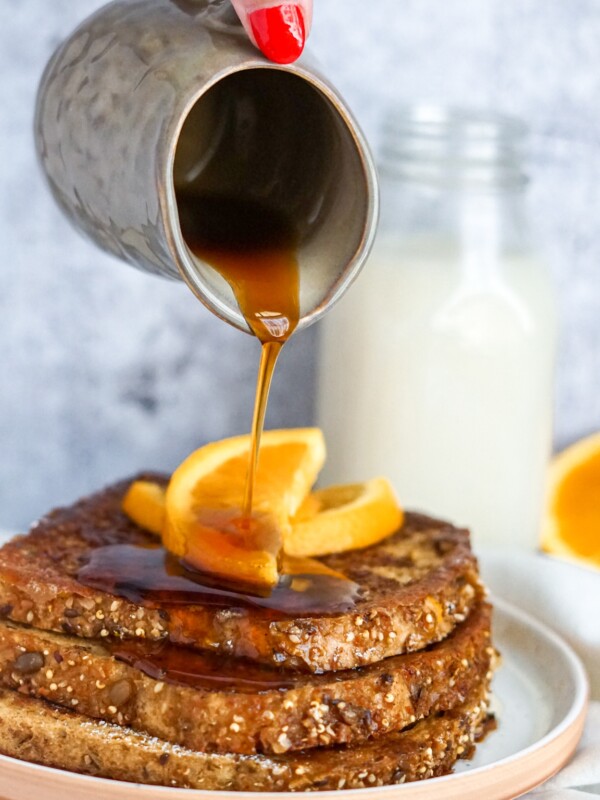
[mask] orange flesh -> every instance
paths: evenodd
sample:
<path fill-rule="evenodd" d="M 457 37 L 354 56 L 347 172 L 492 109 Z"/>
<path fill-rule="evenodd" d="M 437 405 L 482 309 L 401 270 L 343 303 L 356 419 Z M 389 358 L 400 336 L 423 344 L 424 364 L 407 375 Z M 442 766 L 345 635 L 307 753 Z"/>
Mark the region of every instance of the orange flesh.
<path fill-rule="evenodd" d="M 232 476 L 245 475 L 249 457 L 245 454 L 239 457 L 230 459 L 209 475 L 203 477 L 201 484 L 194 489 L 193 498 L 194 506 L 201 514 L 203 509 L 214 509 L 233 508 L 242 509 L 245 489 L 244 481 L 232 481 Z M 286 460 L 300 462 L 306 447 L 304 443 L 288 443 L 284 445 L 261 449 L 256 477 L 256 482 L 253 509 L 263 511 L 272 510 L 276 513 L 278 503 L 283 506 L 285 500 L 285 487 L 279 479 L 282 471 L 282 463 Z M 282 509 L 282 513 L 289 514 L 288 509 Z M 285 456 L 280 455 L 285 451 Z"/>
<path fill-rule="evenodd" d="M 562 540 L 569 544 L 572 549 L 583 556 L 590 556 L 600 553 L 600 453 L 592 455 L 587 461 L 572 469 L 562 480 L 554 500 L 553 513 L 560 530 L 559 534 Z"/>
<path fill-rule="evenodd" d="M 336 487 L 335 495 L 330 494 L 326 491 L 317 492 L 316 497 L 319 503 L 319 511 L 324 511 L 352 503 L 361 495 L 363 488 L 361 484 L 349 484 L 345 486 Z"/>
<path fill-rule="evenodd" d="M 284 489 L 277 480 L 281 466 L 281 448 L 273 447 L 262 450 L 254 484 L 255 492 L 253 506 L 249 513 L 244 507 L 245 484 L 231 479 L 246 472 L 247 456 L 231 459 L 203 480 L 193 491 L 193 520 L 181 521 L 187 528 L 185 559 L 198 569 L 243 583 L 267 586 L 277 583 L 279 557 L 282 546 L 281 525 L 287 523 L 287 515 L 282 508 Z M 287 454 L 300 458 L 305 445 L 286 445 Z"/>
<path fill-rule="evenodd" d="M 281 539 L 279 529 L 267 515 L 253 514 L 251 518 L 242 517 L 239 510 L 223 509 L 217 510 L 201 509 L 196 522 L 187 527 L 186 550 L 184 560 L 197 569 L 228 580 L 235 580 L 247 585 L 270 586 L 277 582 L 278 572 L 278 558 L 281 547 Z"/>

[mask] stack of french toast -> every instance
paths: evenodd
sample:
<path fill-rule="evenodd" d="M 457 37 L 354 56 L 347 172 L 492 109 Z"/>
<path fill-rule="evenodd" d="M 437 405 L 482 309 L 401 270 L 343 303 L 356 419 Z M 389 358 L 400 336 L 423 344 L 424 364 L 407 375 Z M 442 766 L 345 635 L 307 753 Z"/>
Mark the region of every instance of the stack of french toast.
<path fill-rule="evenodd" d="M 449 772 L 458 758 L 470 756 L 489 719 L 488 695 L 495 657 L 490 635 L 491 614 L 466 531 L 421 515 L 406 513 L 400 531 L 376 545 L 320 558 L 326 572 L 342 576 L 354 587 L 341 603 L 295 609 L 208 588 L 196 596 L 152 535 L 137 525 L 121 509 L 129 480 L 57 511 L 0 549 L 0 752 L 26 761 L 125 781 L 208 790 L 297 791 L 362 788 L 426 779 Z M 141 578 L 128 580 L 127 567 L 138 562 Z M 147 572 L 162 563 L 163 581 Z"/>

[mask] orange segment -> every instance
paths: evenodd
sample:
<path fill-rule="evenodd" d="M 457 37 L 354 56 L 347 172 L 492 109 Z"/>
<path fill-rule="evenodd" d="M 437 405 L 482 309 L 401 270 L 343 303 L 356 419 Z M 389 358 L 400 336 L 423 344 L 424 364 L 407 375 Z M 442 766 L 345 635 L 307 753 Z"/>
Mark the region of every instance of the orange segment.
<path fill-rule="evenodd" d="M 214 511 L 200 510 L 197 514 L 197 520 L 189 521 L 185 531 L 185 549 L 176 554 L 182 556 L 188 564 L 201 571 L 222 579 L 227 584 L 245 586 L 252 590 L 269 589 L 277 584 L 279 576 L 279 562 L 282 534 L 278 520 L 271 514 L 253 513 L 250 520 L 242 519 L 239 509 L 223 509 Z M 168 523 L 165 530 L 177 528 Z"/>
<path fill-rule="evenodd" d="M 600 568 L 600 432 L 578 442 L 556 456 L 551 465 L 549 477 L 547 507 L 542 526 L 542 547 L 546 552 Z"/>
<path fill-rule="evenodd" d="M 129 488 L 122 502 L 122 510 L 138 525 L 148 531 L 160 536 L 165 523 L 165 504 L 166 490 L 158 484 L 148 481 L 135 481 Z"/>
<path fill-rule="evenodd" d="M 331 487 L 313 493 L 301 509 L 284 539 L 284 549 L 287 554 L 297 556 L 317 556 L 366 547 L 375 544 L 393 534 L 402 524 L 403 514 L 391 485 L 386 478 L 375 478 L 363 483 Z M 317 512 L 311 516 L 309 511 L 317 507 Z"/>
<path fill-rule="evenodd" d="M 250 446 L 250 435 L 240 436 L 206 445 L 189 456 L 173 474 L 166 495 L 166 520 L 163 532 L 163 544 L 173 553 L 183 557 L 198 569 L 235 581 L 254 584 L 263 587 L 276 585 L 279 573 L 278 564 L 284 536 L 289 528 L 289 520 L 296 512 L 316 479 L 325 459 L 325 447 L 322 434 L 317 428 L 265 431 L 262 437 L 255 485 L 251 520 L 242 520 L 242 509 Z"/>

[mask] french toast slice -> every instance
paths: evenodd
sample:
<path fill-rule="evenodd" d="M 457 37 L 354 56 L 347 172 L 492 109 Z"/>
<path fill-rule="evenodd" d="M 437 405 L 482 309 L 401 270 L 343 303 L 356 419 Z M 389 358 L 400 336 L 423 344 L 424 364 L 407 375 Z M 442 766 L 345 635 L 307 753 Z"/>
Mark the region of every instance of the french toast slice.
<path fill-rule="evenodd" d="M 431 714 L 449 710 L 462 703 L 491 672 L 495 654 L 490 642 L 491 607 L 482 603 L 448 638 L 424 651 L 390 658 L 377 664 L 348 671 L 318 675 L 292 673 L 194 651 L 171 644 L 129 643 L 111 646 L 104 640 L 87 640 L 30 629 L 10 622 L 0 623 L 0 685 L 77 711 L 87 716 L 116 723 L 195 750 L 242 754 L 263 753 L 276 754 L 334 744 L 354 744 L 403 728 Z"/>
<path fill-rule="evenodd" d="M 158 640 L 165 638 L 192 647 L 269 664 L 317 672 L 350 669 L 404 653 L 420 650 L 448 635 L 482 599 L 483 591 L 467 531 L 421 515 L 407 514 L 402 529 L 387 540 L 366 549 L 322 557 L 321 562 L 358 584 L 358 596 L 351 608 L 337 613 L 276 615 L 269 609 L 248 606 L 230 599 L 219 605 L 176 605 L 139 600 L 85 586 L 78 574 L 102 548 L 113 545 L 156 546 L 156 538 L 136 526 L 121 510 L 122 498 L 133 479 L 166 481 L 167 477 L 147 474 L 120 483 L 67 507 L 55 510 L 34 526 L 28 535 L 18 537 L 0 549 L 0 617 L 42 628 L 89 638 L 128 637 Z"/>
<path fill-rule="evenodd" d="M 213 754 L 190 750 L 111 723 L 99 722 L 9 690 L 0 690 L 0 752 L 5 755 L 36 763 L 82 773 L 138 783 L 212 790 L 267 791 L 309 791 L 361 788 L 400 783 L 434 777 L 449 772 L 457 759 L 471 754 L 474 743 L 483 730 L 487 714 L 487 684 L 484 680 L 463 704 L 450 711 L 432 715 L 406 730 L 354 747 L 321 748 L 282 756 Z"/>

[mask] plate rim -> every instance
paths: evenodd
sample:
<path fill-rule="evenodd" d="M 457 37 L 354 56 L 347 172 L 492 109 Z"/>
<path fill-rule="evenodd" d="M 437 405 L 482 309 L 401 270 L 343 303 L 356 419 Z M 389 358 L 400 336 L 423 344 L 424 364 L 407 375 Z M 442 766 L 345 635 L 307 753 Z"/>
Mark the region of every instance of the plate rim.
<path fill-rule="evenodd" d="M 562 768 L 572 755 L 581 737 L 590 697 L 589 680 L 581 660 L 569 643 L 553 630 L 530 614 L 503 599 L 492 595 L 489 599 L 494 607 L 518 623 L 534 629 L 537 635 L 550 641 L 566 658 L 575 687 L 569 708 L 564 717 L 541 738 L 524 748 L 489 764 L 423 781 L 405 784 L 344 790 L 329 790 L 317 793 L 324 800 L 331 800 L 342 792 L 344 798 L 366 798 L 375 795 L 383 797 L 409 788 L 429 790 L 433 793 L 439 790 L 441 798 L 444 786 L 477 782 L 481 776 L 504 771 L 542 751 L 573 730 L 575 737 L 573 745 L 556 764 L 553 770 L 522 787 L 515 787 L 516 797 L 543 783 Z M 149 797 L 159 799 L 172 797 L 181 792 L 216 800 L 234 795 L 245 800 L 281 800 L 298 795 L 292 792 L 235 792 L 231 790 L 209 790 L 150 785 L 92 776 L 29 762 L 0 754 L 0 767 L 5 764 L 23 771 L 32 772 L 37 776 L 52 775 L 63 778 L 70 775 L 75 782 L 82 781 L 81 788 L 114 791 L 115 786 L 139 789 L 152 793 Z"/>

